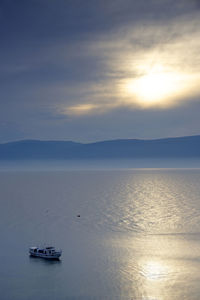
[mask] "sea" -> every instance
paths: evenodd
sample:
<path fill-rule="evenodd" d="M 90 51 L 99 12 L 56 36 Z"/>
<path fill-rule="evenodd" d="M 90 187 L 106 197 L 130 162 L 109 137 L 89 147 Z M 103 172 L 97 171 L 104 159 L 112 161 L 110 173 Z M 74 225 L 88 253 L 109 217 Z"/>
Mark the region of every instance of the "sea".
<path fill-rule="evenodd" d="M 49 167 L 38 164 L 13 166 L 12 162 L 10 165 L 1 165 L 0 172 L 0 300 L 132 300 L 200 300 L 200 171 L 199 167 L 185 168 L 153 168 L 113 167 L 104 167 L 101 163 L 96 167 L 77 166 L 73 168 L 61 163 L 57 168 L 55 163 Z M 39 258 L 30 257 L 28 251 L 30 246 L 48 246 L 62 249 L 62 255 L 60 261 L 51 261 Z"/>

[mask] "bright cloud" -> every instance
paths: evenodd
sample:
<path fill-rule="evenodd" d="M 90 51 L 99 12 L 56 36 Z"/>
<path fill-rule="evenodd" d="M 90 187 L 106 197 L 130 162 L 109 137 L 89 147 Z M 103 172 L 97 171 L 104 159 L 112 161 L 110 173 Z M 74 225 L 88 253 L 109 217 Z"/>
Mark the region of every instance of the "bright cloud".
<path fill-rule="evenodd" d="M 89 43 L 87 52 L 102 59 L 104 67 L 104 75 L 101 71 L 101 80 L 97 85 L 94 81 L 87 82 L 87 86 L 88 90 L 92 89 L 93 94 L 76 95 L 80 102 L 75 105 L 67 105 L 63 111 L 64 114 L 77 115 L 102 113 L 120 107 L 124 107 L 148 109 L 155 108 L 159 109 L 167 107 L 180 105 L 186 101 L 190 101 L 196 97 L 200 96 L 198 85 L 200 81 L 200 55 L 199 51 L 200 45 L 200 22 L 197 17 L 192 20 L 190 18 L 177 20 L 169 24 L 162 25 L 154 24 L 146 26 L 137 25 L 134 29 L 131 27 L 125 28 L 118 33 L 106 37 L 102 36 L 99 40 Z"/>

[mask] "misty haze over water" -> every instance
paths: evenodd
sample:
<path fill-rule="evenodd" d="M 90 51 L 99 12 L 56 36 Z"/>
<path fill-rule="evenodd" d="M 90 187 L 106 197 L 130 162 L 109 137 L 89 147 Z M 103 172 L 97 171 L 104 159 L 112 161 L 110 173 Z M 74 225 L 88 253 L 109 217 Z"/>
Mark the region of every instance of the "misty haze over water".
<path fill-rule="evenodd" d="M 55 160 L 51 159 L 47 160 L 25 160 L 0 160 L 0 170 L 8 171 L 9 170 L 18 170 L 16 171 L 25 170 L 31 171 L 46 170 L 106 170 L 119 169 L 152 168 L 152 169 L 157 168 L 200 168 L 200 159 L 191 158 L 189 159 L 152 159 L 145 158 L 141 159 L 88 159 L 80 160 Z"/>

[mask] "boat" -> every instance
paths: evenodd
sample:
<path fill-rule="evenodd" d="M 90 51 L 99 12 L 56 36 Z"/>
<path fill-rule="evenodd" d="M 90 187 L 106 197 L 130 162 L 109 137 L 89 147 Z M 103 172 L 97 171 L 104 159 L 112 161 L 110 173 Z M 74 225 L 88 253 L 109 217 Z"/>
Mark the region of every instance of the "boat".
<path fill-rule="evenodd" d="M 48 259 L 59 259 L 62 253 L 62 250 L 56 250 L 55 247 L 46 247 L 42 248 L 38 247 L 30 247 L 29 249 L 29 253 L 31 256 L 43 258 Z"/>

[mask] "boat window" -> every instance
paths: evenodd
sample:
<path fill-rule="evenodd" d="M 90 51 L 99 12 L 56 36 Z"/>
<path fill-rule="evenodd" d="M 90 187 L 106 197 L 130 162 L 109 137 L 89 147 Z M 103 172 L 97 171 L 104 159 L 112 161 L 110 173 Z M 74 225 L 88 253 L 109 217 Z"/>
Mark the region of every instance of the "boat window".
<path fill-rule="evenodd" d="M 34 249 L 34 252 L 37 252 L 37 249 Z"/>
<path fill-rule="evenodd" d="M 39 253 L 43 253 L 43 250 L 38 250 Z"/>

